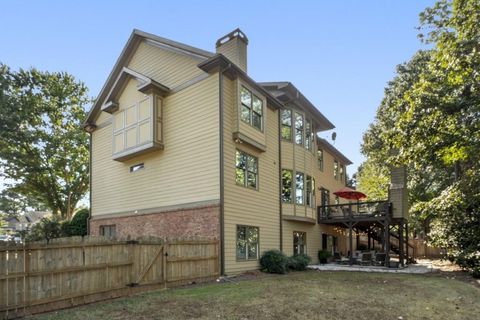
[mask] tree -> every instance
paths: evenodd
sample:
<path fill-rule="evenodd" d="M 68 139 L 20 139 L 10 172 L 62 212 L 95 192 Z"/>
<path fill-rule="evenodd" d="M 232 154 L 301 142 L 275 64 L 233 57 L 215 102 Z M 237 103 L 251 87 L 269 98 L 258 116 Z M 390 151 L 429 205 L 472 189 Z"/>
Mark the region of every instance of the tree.
<path fill-rule="evenodd" d="M 16 216 L 21 213 L 25 212 L 29 209 L 38 210 L 45 210 L 44 206 L 34 199 L 22 195 L 9 189 L 3 189 L 0 194 L 0 213 L 3 213 L 9 216 Z"/>
<path fill-rule="evenodd" d="M 422 40 L 433 45 L 431 50 L 417 53 L 410 61 L 397 69 L 397 76 L 389 84 L 375 120 L 365 135 L 362 150 L 370 162 L 380 170 L 386 165 L 402 164 L 407 166 L 409 174 L 410 200 L 412 207 L 410 214 L 418 223 L 425 222 L 430 242 L 435 245 L 449 247 L 449 257 L 464 267 L 476 272 L 480 271 L 480 230 L 478 226 L 480 211 L 479 187 L 480 177 L 480 61 L 480 2 L 476 0 L 455 0 L 451 2 L 442 0 L 420 14 Z M 390 152 L 393 148 L 399 151 L 395 156 Z"/>
<path fill-rule="evenodd" d="M 69 235 L 72 236 L 83 236 L 87 235 L 87 230 L 89 214 L 89 209 L 85 208 L 78 210 L 73 217 L 69 224 Z"/>
<path fill-rule="evenodd" d="M 41 72 L 35 69 L 12 71 L 5 65 L 0 64 L 0 140 L 0 160 L 3 166 L 3 177 L 14 181 L 11 191 L 36 199 L 50 209 L 54 215 L 70 219 L 78 202 L 85 194 L 88 189 L 88 135 L 80 129 L 85 116 L 84 106 L 89 102 L 86 86 L 67 73 L 57 73 Z"/>

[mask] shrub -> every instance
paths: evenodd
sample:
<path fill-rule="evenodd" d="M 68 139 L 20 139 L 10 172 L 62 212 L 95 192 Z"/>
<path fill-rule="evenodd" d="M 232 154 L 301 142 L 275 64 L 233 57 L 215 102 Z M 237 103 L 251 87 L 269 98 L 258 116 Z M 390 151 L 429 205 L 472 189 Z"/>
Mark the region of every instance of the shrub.
<path fill-rule="evenodd" d="M 300 271 L 304 271 L 308 265 L 311 261 L 311 257 L 305 254 L 296 254 L 289 258 L 288 259 L 288 268 L 292 270 Z"/>
<path fill-rule="evenodd" d="M 72 236 L 85 236 L 87 233 L 87 228 L 89 213 L 89 209 L 85 208 L 78 211 L 77 211 L 70 222 L 69 227 L 69 235 Z"/>
<path fill-rule="evenodd" d="M 288 271 L 287 267 L 288 259 L 284 254 L 284 253 L 278 250 L 270 250 L 263 253 L 260 262 L 261 267 L 263 272 L 284 274 Z"/>
<path fill-rule="evenodd" d="M 320 250 L 319 252 L 318 250 L 318 258 L 320 263 L 322 264 L 326 264 L 328 259 L 329 258 L 331 257 L 331 253 L 328 251 L 324 250 Z"/>

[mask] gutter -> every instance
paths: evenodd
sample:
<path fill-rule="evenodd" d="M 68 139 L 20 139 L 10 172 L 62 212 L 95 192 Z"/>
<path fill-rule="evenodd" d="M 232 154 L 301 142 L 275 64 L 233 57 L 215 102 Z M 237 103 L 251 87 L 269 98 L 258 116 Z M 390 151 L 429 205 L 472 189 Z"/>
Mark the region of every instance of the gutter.
<path fill-rule="evenodd" d="M 278 154 L 279 178 L 279 225 L 280 251 L 283 251 L 283 222 L 282 201 L 282 189 L 283 185 L 282 176 L 282 169 L 281 160 L 282 156 L 281 151 L 281 145 L 282 141 L 281 132 L 281 110 L 278 110 L 278 148 L 279 156 Z"/>

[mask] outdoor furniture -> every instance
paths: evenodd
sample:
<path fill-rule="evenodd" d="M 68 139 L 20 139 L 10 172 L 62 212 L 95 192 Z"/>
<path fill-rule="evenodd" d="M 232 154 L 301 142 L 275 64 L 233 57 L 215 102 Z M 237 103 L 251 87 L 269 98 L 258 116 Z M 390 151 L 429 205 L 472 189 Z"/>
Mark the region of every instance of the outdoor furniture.
<path fill-rule="evenodd" d="M 339 252 L 334 252 L 333 258 L 334 262 L 339 262 L 341 260 L 341 256 Z"/>
<path fill-rule="evenodd" d="M 385 266 L 386 256 L 386 254 L 384 253 L 378 253 L 375 255 L 375 259 L 373 264 L 377 266 Z"/>
<path fill-rule="evenodd" d="M 359 259 L 357 261 L 362 265 L 371 265 L 372 263 L 372 257 L 371 253 L 363 253 Z"/>

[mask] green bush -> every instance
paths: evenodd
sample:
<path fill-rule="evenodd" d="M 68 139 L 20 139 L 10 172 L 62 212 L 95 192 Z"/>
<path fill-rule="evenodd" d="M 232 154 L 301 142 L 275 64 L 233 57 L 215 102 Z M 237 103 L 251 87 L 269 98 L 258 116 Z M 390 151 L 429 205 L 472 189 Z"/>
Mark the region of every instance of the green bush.
<path fill-rule="evenodd" d="M 260 262 L 261 267 L 263 272 L 272 273 L 276 273 L 283 274 L 287 273 L 288 269 L 287 267 L 288 259 L 284 254 L 284 253 L 278 250 L 270 250 L 263 253 Z"/>
<path fill-rule="evenodd" d="M 288 259 L 288 269 L 299 271 L 304 271 L 308 265 L 311 261 L 311 257 L 305 254 L 296 254 L 289 258 Z"/>
<path fill-rule="evenodd" d="M 326 264 L 328 262 L 328 258 L 332 257 L 331 256 L 331 253 L 328 251 L 324 250 L 320 250 L 319 252 L 318 250 L 318 258 L 320 263 L 322 264 Z"/>
<path fill-rule="evenodd" d="M 70 236 L 83 236 L 87 235 L 87 229 L 89 213 L 89 209 L 85 208 L 76 212 L 69 224 L 69 232 L 68 232 Z"/>

